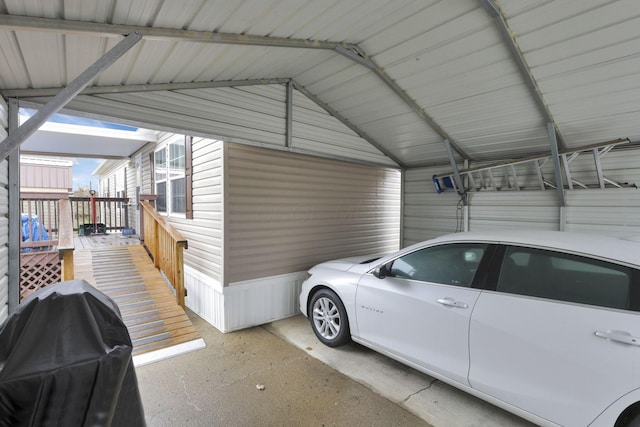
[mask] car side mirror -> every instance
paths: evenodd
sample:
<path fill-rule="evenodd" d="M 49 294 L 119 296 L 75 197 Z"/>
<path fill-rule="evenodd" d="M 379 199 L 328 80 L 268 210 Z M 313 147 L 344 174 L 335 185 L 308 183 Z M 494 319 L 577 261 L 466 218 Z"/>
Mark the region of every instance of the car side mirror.
<path fill-rule="evenodd" d="M 384 279 L 387 275 L 387 267 L 385 264 L 374 269 L 372 273 L 373 273 L 374 277 L 378 278 L 379 279 Z"/>

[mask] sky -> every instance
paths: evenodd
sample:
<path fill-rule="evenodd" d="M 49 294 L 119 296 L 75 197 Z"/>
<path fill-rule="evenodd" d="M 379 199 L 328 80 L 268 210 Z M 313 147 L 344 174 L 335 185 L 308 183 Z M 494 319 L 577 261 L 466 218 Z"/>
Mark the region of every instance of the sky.
<path fill-rule="evenodd" d="M 90 175 L 98 166 L 103 161 L 99 159 L 87 158 L 77 158 L 72 168 L 73 184 L 73 190 L 75 191 L 81 188 L 88 188 L 96 190 L 98 189 L 98 177 Z"/>
<path fill-rule="evenodd" d="M 98 189 L 98 177 L 90 175 L 98 166 L 102 161 L 101 159 L 85 158 L 77 158 L 72 168 L 73 182 L 73 189 L 74 191 L 80 188 Z M 58 123 L 71 124 L 129 131 L 135 132 L 138 129 L 135 127 L 123 125 L 81 117 L 59 114 L 55 114 L 47 121 Z M 34 114 L 36 110 L 22 108 L 19 112 L 28 117 Z"/>

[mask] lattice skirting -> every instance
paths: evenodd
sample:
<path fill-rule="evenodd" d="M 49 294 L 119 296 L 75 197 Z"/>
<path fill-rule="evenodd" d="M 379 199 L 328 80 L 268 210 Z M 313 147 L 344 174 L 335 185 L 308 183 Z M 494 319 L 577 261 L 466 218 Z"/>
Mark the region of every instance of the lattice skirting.
<path fill-rule="evenodd" d="M 20 284 L 20 301 L 37 290 L 48 285 L 60 282 L 62 275 L 61 262 L 56 250 L 51 252 L 25 252 L 21 253 Z"/>

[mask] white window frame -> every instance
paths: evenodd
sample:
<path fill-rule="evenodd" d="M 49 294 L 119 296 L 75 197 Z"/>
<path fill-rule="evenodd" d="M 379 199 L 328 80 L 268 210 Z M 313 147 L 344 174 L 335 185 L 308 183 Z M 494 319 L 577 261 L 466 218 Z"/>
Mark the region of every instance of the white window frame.
<path fill-rule="evenodd" d="M 154 164 L 152 173 L 154 177 L 154 193 L 158 196 L 158 184 L 165 184 L 165 198 L 166 210 L 155 209 L 161 214 L 167 216 L 186 217 L 186 201 L 184 205 L 185 211 L 179 212 L 174 212 L 173 201 L 174 196 L 172 193 L 172 182 L 179 179 L 186 180 L 185 169 L 186 166 L 185 135 L 178 135 L 170 140 L 154 151 Z M 171 149 L 172 146 L 182 146 L 182 157 L 181 168 L 172 167 L 180 157 L 172 158 L 173 153 Z M 164 151 L 164 166 L 162 169 L 157 163 L 157 153 Z M 157 179 L 160 174 L 161 179 Z"/>

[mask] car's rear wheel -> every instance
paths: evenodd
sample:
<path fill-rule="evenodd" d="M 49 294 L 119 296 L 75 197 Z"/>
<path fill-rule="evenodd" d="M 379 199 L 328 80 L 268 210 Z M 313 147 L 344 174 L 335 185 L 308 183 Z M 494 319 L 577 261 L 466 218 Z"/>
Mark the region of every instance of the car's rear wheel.
<path fill-rule="evenodd" d="M 640 427 L 640 402 L 637 403 L 626 409 L 616 422 L 614 427 Z"/>
<path fill-rule="evenodd" d="M 344 306 L 338 296 L 332 291 L 328 289 L 321 289 L 314 294 L 310 302 L 311 313 L 310 320 L 312 328 L 315 334 L 322 343 L 331 347 L 336 347 L 350 342 L 350 334 L 347 316 Z"/>

